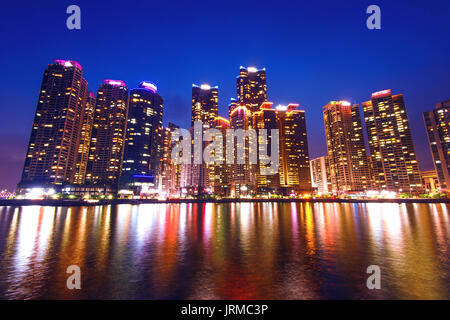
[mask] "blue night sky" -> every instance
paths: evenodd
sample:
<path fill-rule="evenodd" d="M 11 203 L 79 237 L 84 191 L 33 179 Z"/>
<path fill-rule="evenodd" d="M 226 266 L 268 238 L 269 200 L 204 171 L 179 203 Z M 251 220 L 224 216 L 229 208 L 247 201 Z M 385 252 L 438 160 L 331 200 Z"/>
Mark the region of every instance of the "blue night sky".
<path fill-rule="evenodd" d="M 432 169 L 432 164 L 421 113 L 434 107 L 435 103 L 450 98 L 450 1 L 388 0 L 297 1 L 271 0 L 249 1 L 245 0 L 173 1 L 164 0 L 144 1 L 78 1 L 10 1 L 2 3 L 0 17 L 2 46 L 0 64 L 0 105 L 2 112 L 0 119 L 0 187 L 14 188 L 20 177 L 43 72 L 47 65 L 55 58 L 76 60 L 83 66 L 90 90 L 95 92 L 104 78 L 124 80 L 129 87 L 135 87 L 142 80 L 154 81 L 165 101 L 164 123 L 171 121 L 186 128 L 190 122 L 191 83 L 206 83 L 219 86 L 219 113 L 226 116 L 229 99 L 236 96 L 236 79 L 240 66 L 267 67 L 268 99 L 276 104 L 293 102 L 300 103 L 302 109 L 306 109 L 310 158 L 326 154 L 322 108 L 328 101 L 344 99 L 357 103 L 369 100 L 372 92 L 391 88 L 394 93 L 404 93 L 421 169 Z M 382 30 L 371 30 L 366 29 L 366 7 L 374 3 L 381 7 Z M 72 4 L 81 6 L 81 30 L 67 30 L 66 25 L 66 7 Z"/>

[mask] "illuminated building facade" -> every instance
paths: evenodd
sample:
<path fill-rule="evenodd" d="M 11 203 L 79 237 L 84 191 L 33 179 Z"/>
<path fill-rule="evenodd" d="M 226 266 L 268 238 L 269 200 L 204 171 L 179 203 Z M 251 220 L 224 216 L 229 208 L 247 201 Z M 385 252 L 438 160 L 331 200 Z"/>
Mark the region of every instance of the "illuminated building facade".
<path fill-rule="evenodd" d="M 88 92 L 85 105 L 81 131 L 78 149 L 75 172 L 74 177 L 73 184 L 85 184 L 86 173 L 89 156 L 90 145 L 93 122 L 96 101 L 96 97 L 92 92 Z"/>
<path fill-rule="evenodd" d="M 363 103 L 364 116 L 368 139 L 373 176 L 373 181 L 374 187 L 380 190 L 384 190 L 405 193 L 418 193 L 423 191 L 420 175 L 407 114 L 404 99 L 402 94 L 392 95 L 390 90 L 383 90 L 372 94 L 371 100 Z"/>
<path fill-rule="evenodd" d="M 441 190 L 441 188 L 438 177 L 435 170 L 430 170 L 426 171 L 421 171 L 420 173 L 422 181 L 422 183 L 425 189 L 426 193 L 439 193 Z"/>
<path fill-rule="evenodd" d="M 214 120 L 218 115 L 218 86 L 212 87 L 206 84 L 198 86 L 194 84 L 192 87 L 192 105 L 191 122 L 191 126 L 194 126 L 194 121 L 202 121 L 204 128 L 211 128 L 213 124 Z"/>
<path fill-rule="evenodd" d="M 423 113 L 423 118 L 424 120 L 434 165 L 438 178 L 442 190 L 448 190 L 450 185 L 450 178 L 449 174 L 450 170 L 450 115 L 450 100 L 448 100 L 437 104 L 434 110 Z"/>
<path fill-rule="evenodd" d="M 122 176 L 120 180 L 120 188 L 133 190 L 135 194 L 148 193 L 148 189 L 156 187 L 160 166 L 160 159 L 162 154 L 163 130 L 162 124 L 163 112 L 163 98 L 158 94 L 156 85 L 148 81 L 142 81 L 138 87 L 130 90 L 127 125 L 126 130 L 126 138 L 124 150 L 122 170 Z M 142 186 L 142 181 L 147 179 L 147 184 Z M 140 182 L 134 181 L 136 176 Z"/>
<path fill-rule="evenodd" d="M 307 139 L 306 126 L 305 111 L 301 110 L 296 110 L 299 104 L 290 104 L 286 107 L 282 106 L 277 106 L 277 114 L 279 115 L 280 129 L 280 186 L 286 189 L 291 189 L 291 191 L 302 193 L 311 191 L 311 182 L 309 162 L 309 156 Z"/>
<path fill-rule="evenodd" d="M 265 146 L 261 143 L 258 144 L 258 153 L 263 152 L 262 148 L 266 148 L 268 156 L 272 155 L 271 144 L 272 137 L 270 129 L 279 129 L 279 121 L 276 109 L 270 107 L 274 104 L 271 102 L 264 102 L 261 106 L 259 111 L 253 113 L 252 117 L 253 125 L 256 130 L 265 129 L 267 130 L 267 138 L 265 141 Z M 260 174 L 263 167 L 268 171 L 271 165 L 264 165 L 260 163 L 259 158 L 255 171 L 255 181 L 257 188 L 257 192 L 260 194 L 274 193 L 280 187 L 280 177 L 279 173 L 280 167 L 269 174 L 270 175 Z"/>
<path fill-rule="evenodd" d="M 179 129 L 179 127 L 169 122 L 167 127 L 163 127 L 163 150 L 161 158 L 161 165 L 159 177 L 160 181 L 159 185 L 161 192 L 168 196 L 178 196 L 179 194 L 181 174 L 181 164 L 175 164 L 172 160 L 171 154 L 173 145 L 172 142 L 172 134 L 174 130 Z"/>
<path fill-rule="evenodd" d="M 319 195 L 331 193 L 332 188 L 331 181 L 331 177 L 328 156 L 321 156 L 323 157 L 316 158 L 310 161 L 311 176 L 312 182 L 313 187 Z"/>
<path fill-rule="evenodd" d="M 88 167 L 86 178 L 86 183 L 97 185 L 108 185 L 117 188 L 122 168 L 123 153 L 125 141 L 128 107 L 128 89 L 124 82 L 120 80 L 104 80 L 97 92 L 97 98 L 93 124 Z"/>
<path fill-rule="evenodd" d="M 323 112 L 329 164 L 330 168 L 332 190 L 329 190 L 334 193 L 358 192 L 367 190 L 370 185 L 370 181 L 366 150 L 359 107 L 356 103 L 353 107 L 348 101 L 330 101 L 324 108 Z"/>
<path fill-rule="evenodd" d="M 237 78 L 237 95 L 239 103 L 247 106 L 252 113 L 258 111 L 261 104 L 267 101 L 266 68 L 260 69 L 253 67 L 244 68 L 241 65 L 240 70 L 240 74 Z"/>
<path fill-rule="evenodd" d="M 78 62 L 66 60 L 55 60 L 44 72 L 39 95 L 21 180 L 18 186 L 18 191 L 28 186 L 41 185 L 59 185 L 72 182 L 74 178 L 79 139 L 80 137 L 87 92 L 87 82 L 83 76 L 83 70 Z"/>
<path fill-rule="evenodd" d="M 214 129 L 219 130 L 222 135 L 222 143 L 220 148 L 218 148 L 218 152 L 223 156 L 219 157 L 215 155 L 213 156 L 217 158 L 218 162 L 213 165 L 211 171 L 211 179 L 213 186 L 213 191 L 215 195 L 224 196 L 230 196 L 230 181 L 232 170 L 232 166 L 226 163 L 226 132 L 230 127 L 230 122 L 226 119 L 222 117 L 217 117 L 214 121 Z"/>
<path fill-rule="evenodd" d="M 236 197 L 250 194 L 254 189 L 255 183 L 254 179 L 255 175 L 254 171 L 256 163 L 251 165 L 249 155 L 251 147 L 257 153 L 257 145 L 250 146 L 251 141 L 245 135 L 243 142 L 235 136 L 233 139 L 234 151 L 234 163 L 232 166 L 232 171 L 230 184 L 231 186 L 231 195 Z M 251 111 L 244 105 L 237 105 L 230 113 L 230 128 L 235 130 L 235 135 L 237 135 L 236 131 L 240 129 L 246 131 L 252 128 L 251 119 Z M 243 150 L 243 152 L 238 152 L 238 150 Z"/>
<path fill-rule="evenodd" d="M 271 155 L 271 129 L 279 129 L 279 163 L 278 172 L 270 175 L 261 175 L 261 165 L 256 166 L 256 180 L 258 191 L 263 193 L 272 191 L 287 195 L 295 193 L 305 193 L 311 191 L 311 181 L 306 127 L 305 112 L 302 110 L 297 110 L 299 104 L 290 104 L 286 106 L 279 105 L 274 109 L 270 108 L 274 103 L 268 102 L 262 104 L 258 112 L 253 113 L 253 125 L 255 129 L 267 129 L 267 137 L 266 146 L 268 155 Z M 259 152 L 261 152 L 262 144 L 258 144 Z"/>
<path fill-rule="evenodd" d="M 218 116 L 218 86 L 212 87 L 206 84 L 198 86 L 194 84 L 192 87 L 192 93 L 191 136 L 194 137 L 193 130 L 194 122 L 201 121 L 203 130 L 213 127 L 215 118 Z M 211 166 L 203 162 L 200 164 L 195 164 L 193 158 L 192 164 L 186 166 L 185 171 L 188 176 L 186 180 L 186 185 L 190 189 L 189 193 L 198 194 L 208 193 L 212 185 L 211 176 Z M 202 151 L 206 147 L 207 143 L 202 141 Z M 194 157 L 195 151 L 193 148 L 192 153 L 192 157 Z"/>

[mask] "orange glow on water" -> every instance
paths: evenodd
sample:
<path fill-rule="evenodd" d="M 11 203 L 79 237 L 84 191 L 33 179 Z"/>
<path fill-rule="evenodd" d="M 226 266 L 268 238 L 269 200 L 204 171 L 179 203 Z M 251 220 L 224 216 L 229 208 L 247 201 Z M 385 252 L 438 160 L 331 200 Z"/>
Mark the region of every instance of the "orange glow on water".
<path fill-rule="evenodd" d="M 4 236 L 3 267 L 4 273 L 0 274 L 0 288 L 8 288 L 2 294 L 8 298 L 54 298 L 75 299 L 79 298 L 216 299 L 291 299 L 352 298 L 377 299 L 382 298 L 421 299 L 449 298 L 447 289 L 449 241 L 450 229 L 447 205 L 438 204 L 320 203 L 264 203 L 201 204 L 155 204 L 59 208 L 31 206 L 20 208 L 0 208 L 0 236 Z M 372 264 L 379 265 L 389 285 L 376 292 L 364 290 L 366 267 Z M 67 265 L 78 264 L 83 272 L 82 291 L 68 291 L 65 286 Z M 340 297 L 334 295 L 339 286 Z"/>

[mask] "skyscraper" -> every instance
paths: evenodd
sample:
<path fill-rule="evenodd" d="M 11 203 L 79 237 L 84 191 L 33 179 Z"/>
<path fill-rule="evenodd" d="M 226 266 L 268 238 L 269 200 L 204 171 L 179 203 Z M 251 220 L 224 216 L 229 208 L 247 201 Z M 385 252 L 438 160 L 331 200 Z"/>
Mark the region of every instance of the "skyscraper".
<path fill-rule="evenodd" d="M 280 127 L 280 165 L 282 169 L 280 172 L 280 185 L 284 188 L 299 192 L 311 192 L 311 183 L 306 126 L 305 111 L 301 110 L 297 110 L 299 104 L 290 104 L 287 106 L 276 106 L 279 117 Z"/>
<path fill-rule="evenodd" d="M 244 139 L 240 140 L 237 134 L 237 130 L 241 130 L 246 131 L 252 128 L 251 119 L 251 111 L 244 105 L 237 105 L 230 113 L 230 128 L 235 130 L 235 138 L 233 138 L 234 152 L 234 163 L 232 166 L 232 171 L 230 184 L 231 186 L 231 194 L 235 196 L 245 195 L 251 193 L 254 188 L 254 166 L 256 163 L 252 165 L 250 162 L 250 152 L 256 152 L 257 145 L 251 145 L 251 140 L 244 135 Z"/>
<path fill-rule="evenodd" d="M 157 176 L 159 175 L 160 159 L 162 154 L 163 130 L 162 122 L 163 114 L 163 99 L 157 92 L 157 86 L 148 81 L 142 81 L 138 87 L 130 90 L 126 136 L 123 160 L 121 183 L 121 188 L 132 189 L 138 196 L 142 191 L 143 183 L 148 183 L 147 187 L 151 186 L 155 187 L 157 183 Z"/>
<path fill-rule="evenodd" d="M 211 170 L 211 179 L 213 183 L 213 190 L 215 195 L 224 196 L 230 195 L 230 180 L 232 177 L 232 166 L 226 162 L 226 132 L 230 127 L 230 122 L 226 119 L 222 117 L 216 117 L 214 124 L 214 129 L 219 130 L 222 135 L 222 146 L 218 149 L 221 154 L 220 161 L 222 163 L 214 163 Z M 219 160 L 219 156 L 213 155 Z"/>
<path fill-rule="evenodd" d="M 270 107 L 274 104 L 271 102 L 264 102 L 261 106 L 259 111 L 253 113 L 252 117 L 253 127 L 257 130 L 263 129 L 267 130 L 267 137 L 265 146 L 259 142 L 258 147 L 258 151 L 259 155 L 266 147 L 266 152 L 268 156 L 271 156 L 273 151 L 271 149 L 272 141 L 271 130 L 275 129 L 279 130 L 279 120 L 277 114 L 277 110 Z M 280 167 L 273 171 L 272 174 L 260 174 L 264 166 L 266 170 L 270 170 L 270 165 L 262 165 L 259 160 L 255 170 L 255 181 L 258 193 L 266 194 L 276 192 L 280 186 Z"/>
<path fill-rule="evenodd" d="M 330 168 L 328 158 L 328 156 L 324 156 L 310 160 L 310 164 L 311 170 L 312 186 L 317 189 L 317 194 L 327 194 L 331 192 L 331 181 Z"/>
<path fill-rule="evenodd" d="M 252 113 L 258 111 L 262 103 L 267 101 L 266 68 L 261 69 L 257 69 L 254 67 L 249 67 L 245 68 L 241 66 L 240 69 L 240 74 L 237 78 L 237 95 L 239 103 L 247 106 Z"/>
<path fill-rule="evenodd" d="M 218 115 L 218 86 L 212 87 L 206 84 L 202 84 L 200 87 L 194 84 L 192 87 L 192 105 L 191 122 L 191 126 L 194 126 L 194 121 L 201 121 L 204 127 L 211 128 L 213 124 L 214 120 Z"/>
<path fill-rule="evenodd" d="M 174 131 L 179 128 L 179 127 L 169 122 L 167 127 L 163 127 L 163 148 L 162 152 L 160 168 L 159 173 L 160 182 L 159 184 L 160 190 L 168 196 L 175 195 L 179 195 L 180 186 L 181 170 L 181 165 L 173 163 L 171 155 L 173 146 L 172 139 L 172 135 Z"/>
<path fill-rule="evenodd" d="M 74 178 L 76 159 L 86 99 L 87 87 L 87 82 L 83 77 L 83 70 L 79 62 L 67 60 L 54 60 L 54 64 L 49 64 L 43 76 L 37 107 L 33 122 L 28 148 L 24 165 L 21 181 L 18 186 L 18 191 L 30 185 L 58 185 L 71 182 Z"/>
<path fill-rule="evenodd" d="M 368 137 L 369 148 L 370 152 L 374 186 L 380 190 L 414 193 L 422 192 L 423 188 L 420 177 L 419 170 L 404 99 L 402 94 L 392 95 L 390 89 L 373 93 L 370 101 L 364 102 L 363 107 L 365 123 Z"/>
<path fill-rule="evenodd" d="M 437 104 L 434 110 L 422 113 L 424 120 L 434 165 L 438 178 L 441 189 L 448 189 L 450 185 L 450 178 L 449 174 L 450 170 L 450 112 L 449 114 L 450 106 L 450 100 L 448 100 Z"/>
<path fill-rule="evenodd" d="M 218 116 L 218 86 L 212 87 L 206 84 L 199 86 L 194 84 L 192 87 L 192 96 L 191 133 L 196 134 L 193 130 L 194 122 L 198 121 L 202 121 L 202 130 L 213 127 L 215 118 Z M 211 175 L 211 166 L 203 162 L 199 164 L 194 161 L 195 150 L 192 150 L 192 155 L 193 159 L 192 164 L 186 166 L 186 171 L 189 176 L 186 180 L 191 180 L 186 182 L 194 194 L 199 194 L 204 193 L 212 186 Z M 207 144 L 206 142 L 201 142 L 203 151 Z M 194 143 L 192 145 L 194 149 Z"/>
<path fill-rule="evenodd" d="M 95 96 L 92 92 L 88 92 L 85 105 L 81 131 L 78 149 L 74 179 L 73 184 L 85 184 L 86 173 L 89 156 L 90 145 L 92 130 L 94 115 L 96 100 Z"/>
<path fill-rule="evenodd" d="M 297 110 L 299 104 L 290 104 L 286 106 L 278 105 L 275 109 L 271 109 L 272 103 L 270 102 L 263 103 L 259 111 L 253 114 L 253 126 L 257 129 L 266 129 L 268 137 L 267 146 L 269 156 L 272 151 L 270 148 L 271 142 L 270 129 L 279 129 L 279 164 L 278 173 L 266 176 L 259 174 L 261 169 L 259 164 L 256 169 L 256 179 L 258 186 L 258 191 L 273 190 L 283 194 L 300 193 L 311 192 L 311 181 L 305 115 L 305 111 L 301 110 Z M 259 145 L 259 151 L 261 151 L 261 145 Z"/>
<path fill-rule="evenodd" d="M 356 191 L 366 191 L 370 183 L 365 144 L 359 107 L 356 103 L 353 107 L 348 101 L 330 101 L 324 108 L 323 112 L 328 154 L 328 158 L 330 169 L 332 189 L 331 191 L 335 193 L 342 193 Z"/>
<path fill-rule="evenodd" d="M 95 109 L 92 134 L 89 159 L 88 170 L 86 177 L 86 182 L 95 185 L 107 185 L 116 188 L 121 174 L 128 110 L 128 90 L 124 82 L 120 80 L 104 80 L 104 83 L 100 85 L 97 94 L 96 108 Z"/>

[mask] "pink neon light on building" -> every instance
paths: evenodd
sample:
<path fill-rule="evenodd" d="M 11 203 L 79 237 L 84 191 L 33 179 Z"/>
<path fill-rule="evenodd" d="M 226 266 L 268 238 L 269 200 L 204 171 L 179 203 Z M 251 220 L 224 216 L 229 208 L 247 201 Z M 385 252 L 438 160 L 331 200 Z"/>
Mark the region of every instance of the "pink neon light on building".
<path fill-rule="evenodd" d="M 54 62 L 58 64 L 63 65 L 65 67 L 72 67 L 74 66 L 80 69 L 81 70 L 83 69 L 80 64 L 76 61 L 66 60 L 55 59 Z"/>
<path fill-rule="evenodd" d="M 385 96 L 391 95 L 391 89 L 386 89 L 388 90 L 377 91 L 379 92 L 372 93 L 372 98 L 377 98 Z"/>
<path fill-rule="evenodd" d="M 104 79 L 104 83 L 110 85 L 117 86 L 121 86 L 125 87 L 126 85 L 124 81 L 120 80 L 114 80 L 108 79 Z"/>

